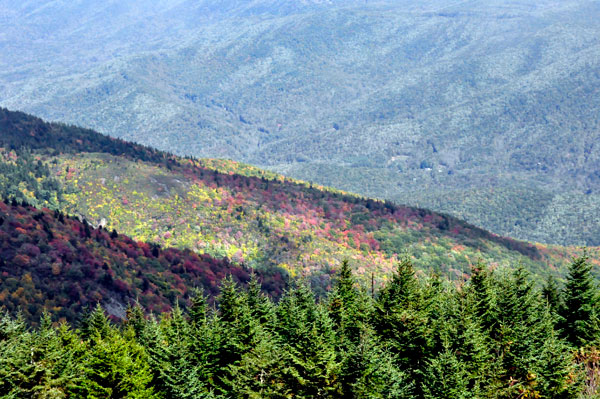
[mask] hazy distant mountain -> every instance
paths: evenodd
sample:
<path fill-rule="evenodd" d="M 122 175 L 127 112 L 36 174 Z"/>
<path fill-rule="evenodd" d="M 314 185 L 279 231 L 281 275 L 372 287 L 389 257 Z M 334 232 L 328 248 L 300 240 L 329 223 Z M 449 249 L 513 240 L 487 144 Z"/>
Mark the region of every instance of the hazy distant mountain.
<path fill-rule="evenodd" d="M 0 105 L 26 110 L 48 118 L 86 125 L 100 131 L 180 153 L 243 160 L 295 176 L 356 191 L 449 212 L 501 234 L 544 242 L 600 244 L 600 112 L 600 4 L 596 1 L 259 1 L 0 1 Z"/>

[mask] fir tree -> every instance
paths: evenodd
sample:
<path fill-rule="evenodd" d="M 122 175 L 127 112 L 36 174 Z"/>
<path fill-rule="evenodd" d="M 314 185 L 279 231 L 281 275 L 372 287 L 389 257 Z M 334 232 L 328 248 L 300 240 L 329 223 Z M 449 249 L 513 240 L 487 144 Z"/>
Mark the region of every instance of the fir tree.
<path fill-rule="evenodd" d="M 598 290 L 591 272 L 592 267 L 588 260 L 587 254 L 574 260 L 570 266 L 566 284 L 563 290 L 562 294 L 564 301 L 560 311 L 561 320 L 560 325 L 563 335 L 570 344 L 575 347 L 580 347 L 593 342 L 599 338 L 599 332 L 598 313 L 596 309 L 598 304 Z"/>
<path fill-rule="evenodd" d="M 13 398 L 26 398 L 30 388 L 28 371 L 29 365 L 30 350 L 29 345 L 32 341 L 31 334 L 26 328 L 24 320 L 20 314 L 15 320 L 7 313 L 3 313 L 0 319 L 0 397 Z"/>
<path fill-rule="evenodd" d="M 161 364 L 160 377 L 164 388 L 169 397 L 175 399 L 190 399 L 200 397 L 208 391 L 204 381 L 202 381 L 200 369 L 199 365 L 195 363 L 191 350 L 192 350 L 190 328 L 178 304 L 177 304 L 169 316 L 163 322 L 164 337 L 167 343 L 163 348 L 163 363 Z"/>
<path fill-rule="evenodd" d="M 365 378 L 363 351 L 364 347 L 362 340 L 368 313 L 372 304 L 372 299 L 358 289 L 347 261 L 343 261 L 341 268 L 336 280 L 334 288 L 329 297 L 328 302 L 329 313 L 336 335 L 336 346 L 337 360 L 340 365 L 340 379 L 341 389 L 344 396 L 353 396 L 354 386 L 360 378 Z"/>
<path fill-rule="evenodd" d="M 365 321 L 365 298 L 361 296 L 359 291 L 355 286 L 355 281 L 348 263 L 345 259 L 343 262 L 332 292 L 329 297 L 329 312 L 335 328 L 341 338 L 346 340 L 350 343 L 358 341 L 360 334 L 361 323 Z"/>
<path fill-rule="evenodd" d="M 332 322 L 325 308 L 316 304 L 313 294 L 306 285 L 302 284 L 286 294 L 280 303 L 277 312 L 278 319 L 277 332 L 284 354 L 284 379 L 288 388 L 300 398 L 337 397 L 342 397 L 339 382 L 339 368 L 335 348 L 335 335 Z"/>
<path fill-rule="evenodd" d="M 190 322 L 192 326 L 199 327 L 207 323 L 207 304 L 206 299 L 204 296 L 204 290 L 196 288 L 192 290 L 192 295 L 190 299 L 191 305 L 189 311 Z"/>
<path fill-rule="evenodd" d="M 81 327 L 81 334 L 84 339 L 91 339 L 97 336 L 101 338 L 106 337 L 109 332 L 110 328 L 109 322 L 101 305 L 97 302 L 96 308 L 83 319 Z"/>
<path fill-rule="evenodd" d="M 434 339 L 434 344 L 429 354 L 428 364 L 426 374 L 430 374 L 438 365 L 449 359 L 450 355 L 455 357 L 464 368 L 465 375 L 460 378 L 467 381 L 467 386 L 470 392 L 482 392 L 481 387 L 489 384 L 489 378 L 492 373 L 491 369 L 494 364 L 489 348 L 489 340 L 476 313 L 475 302 L 472 293 L 463 286 L 458 289 L 451 287 L 447 290 L 436 289 L 435 301 L 438 314 L 432 322 L 432 327 Z M 429 394 L 440 388 L 432 386 Z M 444 359 L 439 356 L 446 352 Z"/>
<path fill-rule="evenodd" d="M 137 302 L 134 306 L 129 306 L 126 311 L 126 325 L 132 328 L 134 332 L 137 339 L 138 339 L 142 336 L 144 329 L 146 325 L 146 321 L 143 310 Z"/>
<path fill-rule="evenodd" d="M 496 304 L 497 302 L 496 315 L 499 333 L 495 340 L 495 350 L 503 368 L 500 380 L 504 386 L 503 390 L 508 397 L 515 394 L 524 395 L 541 395 L 545 397 L 566 397 L 572 386 L 569 375 L 572 363 L 566 345 L 559 340 L 554 329 L 554 321 L 540 292 L 536 290 L 533 282 L 528 273 L 521 266 L 508 275 L 500 276 L 497 283 Z M 552 359 L 540 356 L 541 353 L 552 353 L 558 349 L 561 354 Z"/>
<path fill-rule="evenodd" d="M 410 381 L 409 376 L 398 368 L 392 355 L 379 344 L 377 337 L 373 331 L 366 326 L 362 329 L 359 343 L 342 365 L 342 383 L 351 383 L 350 390 L 342 386 L 343 397 L 364 398 L 414 398 L 414 383 Z M 347 371 L 353 369 L 351 381 L 347 377 Z"/>
<path fill-rule="evenodd" d="M 253 273 L 247 289 L 247 304 L 254 320 L 270 329 L 273 327 L 275 315 L 273 304 L 267 296 L 261 291 L 261 284 L 256 274 Z"/>
<path fill-rule="evenodd" d="M 145 351 L 134 339 L 133 333 L 123 335 L 114 330 L 110 330 L 104 336 L 96 335 L 89 341 L 89 345 L 83 357 L 79 361 L 81 365 L 83 375 L 81 381 L 71 389 L 70 397 L 80 398 L 154 398 L 158 397 L 150 385 L 152 376 Z"/>
<path fill-rule="evenodd" d="M 218 317 L 215 312 L 209 313 L 208 305 L 204 296 L 202 290 L 195 290 L 191 300 L 191 305 L 189 309 L 190 321 L 189 327 L 190 341 L 189 351 L 190 351 L 191 360 L 197 367 L 196 371 L 199 379 L 209 390 L 215 375 L 222 366 L 220 360 L 220 349 L 223 343 L 223 340 L 228 338 L 222 336 Z"/>
<path fill-rule="evenodd" d="M 389 349 L 395 357 L 399 368 L 406 371 L 415 382 L 416 390 L 420 389 L 421 385 L 422 368 L 433 344 L 431 331 L 428 305 L 430 302 L 425 299 L 419 283 L 414 274 L 413 266 L 409 260 L 403 260 L 399 265 L 389 284 L 382 290 L 375 304 L 375 309 L 373 317 L 373 325 L 376 332 L 382 341 Z"/>
<path fill-rule="evenodd" d="M 241 398 L 285 398 L 289 397 L 291 393 L 288 387 L 286 387 L 283 377 L 283 369 L 286 365 L 280 348 L 271 334 L 264 329 L 260 328 L 252 337 L 251 349 L 242 355 L 241 359 L 238 363 L 229 365 L 230 369 L 228 376 L 227 384 L 230 388 L 230 392 Z"/>
<path fill-rule="evenodd" d="M 230 374 L 238 365 L 244 355 L 251 350 L 255 336 L 259 330 L 260 323 L 253 318 L 251 310 L 248 305 L 247 294 L 241 292 L 231 277 L 227 277 L 223 282 L 218 300 L 219 304 L 219 317 L 215 320 L 214 329 L 216 362 L 214 371 L 215 381 L 215 388 L 223 393 L 230 392 L 232 388 L 230 384 L 235 378 Z"/>
<path fill-rule="evenodd" d="M 474 306 L 476 314 L 480 321 L 483 327 L 493 335 L 493 330 L 496 324 L 496 321 L 494 311 L 495 306 L 493 293 L 490 286 L 491 282 L 490 277 L 491 273 L 485 264 L 478 262 L 475 267 L 473 267 L 471 276 L 468 287 L 473 293 L 475 301 Z"/>
<path fill-rule="evenodd" d="M 166 392 L 167 386 L 164 376 L 165 366 L 169 359 L 166 347 L 168 343 L 159 323 L 156 319 L 154 315 L 151 314 L 137 340 L 138 343 L 143 346 L 148 356 L 148 363 L 152 372 L 152 379 L 150 385 L 154 388 L 156 392 Z"/>
<path fill-rule="evenodd" d="M 454 353 L 446 349 L 427 363 L 424 373 L 422 389 L 425 399 L 460 399 L 477 398 L 478 391 L 473 390 L 470 386 L 470 379 L 464 364 L 460 361 Z"/>
<path fill-rule="evenodd" d="M 80 378 L 75 356 L 79 353 L 76 345 L 69 347 L 72 341 L 64 339 L 66 331 L 58 332 L 52 325 L 50 315 L 45 311 L 41 319 L 39 328 L 36 333 L 31 335 L 30 350 L 30 357 L 26 373 L 31 387 L 28 393 L 33 398 L 61 398 L 66 397 L 68 391 Z"/>

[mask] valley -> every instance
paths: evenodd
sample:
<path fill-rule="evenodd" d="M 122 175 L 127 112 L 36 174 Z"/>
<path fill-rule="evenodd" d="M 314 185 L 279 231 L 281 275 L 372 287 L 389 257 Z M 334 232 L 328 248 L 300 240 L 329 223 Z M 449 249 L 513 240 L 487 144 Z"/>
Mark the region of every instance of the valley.
<path fill-rule="evenodd" d="M 500 235 L 537 243 L 600 246 L 599 199 L 598 104 L 600 35 L 597 22 L 600 12 L 596 1 L 411 1 L 342 2 L 338 1 L 220 1 L 218 6 L 209 1 L 162 0 L 158 3 L 140 0 L 134 5 L 111 1 L 101 5 L 63 1 L 24 2 L 7 0 L 0 4 L 7 18 L 1 21 L 0 105 L 30 112 L 45 118 L 93 128 L 101 132 L 181 155 L 228 159 L 249 163 L 292 177 L 371 197 L 447 213 Z"/>

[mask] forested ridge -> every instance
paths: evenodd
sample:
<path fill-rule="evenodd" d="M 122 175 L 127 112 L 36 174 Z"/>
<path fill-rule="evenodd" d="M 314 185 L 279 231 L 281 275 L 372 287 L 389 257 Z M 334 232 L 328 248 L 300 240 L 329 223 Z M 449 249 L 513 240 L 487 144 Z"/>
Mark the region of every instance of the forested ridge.
<path fill-rule="evenodd" d="M 1 167 L 7 172 L 0 176 L 0 194 L 5 198 L 85 218 L 93 226 L 103 225 L 142 242 L 197 251 L 218 259 L 227 258 L 234 263 L 258 270 L 283 270 L 291 276 L 302 275 L 310 277 L 314 288 L 325 290 L 330 283 L 331 273 L 347 258 L 362 281 L 370 280 L 373 273 L 377 284 L 382 283 L 402 253 L 408 252 L 419 270 L 438 272 L 452 279 L 461 280 L 468 274 L 470 265 L 481 259 L 491 264 L 506 265 L 521 263 L 537 275 L 562 275 L 571 256 L 577 256 L 580 250 L 574 247 L 551 247 L 519 241 L 495 235 L 453 217 L 426 210 L 363 197 L 289 178 L 246 165 L 224 160 L 182 158 L 150 148 L 111 138 L 93 131 L 56 123 L 48 123 L 27 114 L 1 109 L 0 114 Z"/>
<path fill-rule="evenodd" d="M 493 270 L 482 264 L 474 266 L 471 279 L 460 285 L 452 285 L 436 276 L 416 277 L 410 260 L 403 260 L 386 286 L 375 292 L 358 286 L 347 263 L 343 264 L 327 297 L 318 300 L 302 280 L 286 291 L 279 303 L 262 294 L 256 278 L 243 290 L 230 277 L 222 281 L 216 307 L 208 305 L 204 294 L 197 289 L 187 307 L 176 305 L 172 311 L 148 316 L 139 305 L 128 307 L 126 321 L 116 324 L 109 321 L 99 304 L 77 325 L 55 323 L 47 312 L 41 318 L 38 328 L 31 329 L 21 316 L 3 315 L 0 321 L 0 396 L 9 398 L 60 397 L 85 398 L 525 398 L 596 398 L 599 374 L 597 345 L 600 334 L 598 319 L 598 288 L 586 257 L 574 259 L 564 287 L 549 279 L 541 290 L 523 268 Z"/>
<path fill-rule="evenodd" d="M 2 133 L 0 144 L 8 150 L 43 150 L 53 153 L 100 152 L 127 157 L 132 159 L 153 162 L 175 163 L 173 157 L 167 153 L 120 139 L 112 138 L 89 129 L 58 123 L 48 123 L 37 117 L 18 111 L 13 111 L 0 107 L 0 129 Z"/>

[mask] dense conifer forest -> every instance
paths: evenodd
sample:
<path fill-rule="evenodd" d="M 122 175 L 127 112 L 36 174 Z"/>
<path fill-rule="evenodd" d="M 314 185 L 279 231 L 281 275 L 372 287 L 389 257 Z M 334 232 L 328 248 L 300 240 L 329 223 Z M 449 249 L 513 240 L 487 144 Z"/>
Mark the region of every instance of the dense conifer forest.
<path fill-rule="evenodd" d="M 595 397 L 599 375 L 597 342 L 600 338 L 598 319 L 598 288 L 590 273 L 591 267 L 586 257 L 574 259 L 565 285 L 559 288 L 552 279 L 539 288 L 524 269 L 494 270 L 481 264 L 474 267 L 471 279 L 460 285 L 450 284 L 436 276 L 417 277 L 409 260 L 402 261 L 386 286 L 376 292 L 358 286 L 347 263 L 343 264 L 328 296 L 317 301 L 305 282 L 299 281 L 276 303 L 263 294 L 256 278 L 243 290 L 229 277 L 222 282 L 216 305 L 209 305 L 202 291 L 197 289 L 188 307 L 176 306 L 170 312 L 146 316 L 140 305 L 128 308 L 125 322 L 112 323 L 98 304 L 78 325 L 54 322 L 46 312 L 36 328 L 30 328 L 21 316 L 3 315 L 0 320 L 0 396 L 7 398 L 425 398 L 560 398 Z"/>

